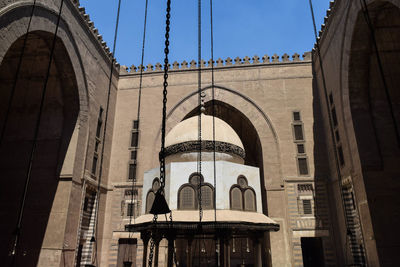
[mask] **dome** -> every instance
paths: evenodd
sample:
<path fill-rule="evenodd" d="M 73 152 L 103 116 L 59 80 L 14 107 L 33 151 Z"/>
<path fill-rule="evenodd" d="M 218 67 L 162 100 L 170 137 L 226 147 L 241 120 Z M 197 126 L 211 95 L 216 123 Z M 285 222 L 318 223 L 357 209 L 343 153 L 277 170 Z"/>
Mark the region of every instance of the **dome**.
<path fill-rule="evenodd" d="M 198 141 L 198 116 L 194 116 L 179 123 L 170 131 L 166 137 L 165 142 L 166 147 L 180 143 L 191 141 Z M 239 137 L 235 131 L 225 122 L 219 118 L 215 117 L 215 141 L 222 142 L 234 145 L 244 149 L 243 145 Z M 214 117 L 202 114 L 201 117 L 201 131 L 202 141 L 213 141 L 213 118 Z"/>
<path fill-rule="evenodd" d="M 187 153 L 194 152 L 199 150 L 198 133 L 198 116 L 194 116 L 177 124 L 167 135 L 165 140 L 166 152 L 166 156 L 182 153 Z M 243 159 L 245 156 L 244 147 L 238 135 L 227 123 L 220 119 L 215 117 L 215 130 L 216 152 L 219 153 L 234 155 Z M 202 114 L 201 119 L 202 151 L 207 152 L 213 151 L 213 118 L 214 117 Z"/>

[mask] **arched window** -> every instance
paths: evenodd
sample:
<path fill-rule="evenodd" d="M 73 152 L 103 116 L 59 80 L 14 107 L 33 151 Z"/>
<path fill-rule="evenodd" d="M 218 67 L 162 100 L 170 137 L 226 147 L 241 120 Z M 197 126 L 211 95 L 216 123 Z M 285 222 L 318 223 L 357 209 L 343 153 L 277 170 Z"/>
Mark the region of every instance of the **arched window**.
<path fill-rule="evenodd" d="M 199 208 L 199 204 L 198 193 L 200 180 L 202 184 L 201 188 L 202 202 L 202 209 L 214 209 L 214 189 L 212 185 L 208 183 L 204 183 L 204 178 L 199 173 L 194 173 L 189 176 L 188 183 L 181 186 L 180 190 L 178 192 L 178 209 L 185 210 L 193 210 Z"/>
<path fill-rule="evenodd" d="M 256 211 L 255 193 L 254 192 L 252 189 L 249 188 L 244 191 L 244 210 L 247 211 Z"/>
<path fill-rule="evenodd" d="M 159 178 L 156 177 L 153 181 L 152 183 L 152 187 L 148 192 L 146 198 L 146 214 L 150 212 L 152 206 L 155 198 L 155 194 L 159 188 L 160 187 L 160 183 Z"/>
<path fill-rule="evenodd" d="M 230 195 L 230 199 L 231 209 L 236 210 L 241 210 L 243 209 L 242 192 L 240 188 L 239 187 L 235 187 L 231 189 Z"/>
<path fill-rule="evenodd" d="M 188 210 L 196 209 L 195 208 L 195 190 L 190 185 L 186 185 L 180 189 L 179 196 L 179 209 Z"/>
<path fill-rule="evenodd" d="M 202 199 L 202 208 L 205 209 L 213 209 L 213 190 L 210 186 L 206 185 L 205 185 L 201 187 Z"/>
<path fill-rule="evenodd" d="M 149 213 L 153 204 L 155 197 L 155 193 L 153 191 L 149 191 L 146 198 L 146 213 Z"/>
<path fill-rule="evenodd" d="M 246 178 L 242 175 L 240 175 L 237 180 L 237 184 L 236 184 L 231 187 L 230 194 L 230 209 L 235 210 L 256 211 L 256 198 L 255 191 L 249 185 L 248 187 L 248 182 Z"/>

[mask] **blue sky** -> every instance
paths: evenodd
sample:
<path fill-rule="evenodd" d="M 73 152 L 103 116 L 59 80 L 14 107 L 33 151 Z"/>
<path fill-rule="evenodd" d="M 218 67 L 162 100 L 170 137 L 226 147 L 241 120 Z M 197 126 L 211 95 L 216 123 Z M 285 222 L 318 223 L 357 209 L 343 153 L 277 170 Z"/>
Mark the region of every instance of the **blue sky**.
<path fill-rule="evenodd" d="M 272 55 L 276 53 L 281 56 L 285 53 L 292 55 L 296 52 L 300 54 L 311 50 L 315 41 L 314 37 L 308 0 L 213 0 L 214 24 L 214 58 L 240 57 L 257 55 L 261 58 L 265 54 Z M 171 37 L 170 62 L 197 59 L 197 0 L 172 0 L 171 15 Z M 121 65 L 140 65 L 142 41 L 145 0 L 122 0 L 121 5 L 120 23 L 116 49 L 116 58 Z M 163 53 L 164 41 L 166 0 L 148 0 L 148 14 L 144 64 L 162 62 L 164 57 Z M 81 6 L 85 7 L 87 12 L 108 45 L 112 50 L 118 0 L 81 0 Z M 210 60 L 210 31 L 209 0 L 202 0 L 202 59 Z M 313 0 L 318 30 L 319 30 L 329 4 L 329 0 Z"/>

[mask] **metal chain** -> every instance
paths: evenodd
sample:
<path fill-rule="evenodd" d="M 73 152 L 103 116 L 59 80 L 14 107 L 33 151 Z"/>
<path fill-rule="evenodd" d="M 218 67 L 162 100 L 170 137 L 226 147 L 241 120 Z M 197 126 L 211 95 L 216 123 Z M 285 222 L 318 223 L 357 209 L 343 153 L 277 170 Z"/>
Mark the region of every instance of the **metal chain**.
<path fill-rule="evenodd" d="M 169 62 L 168 58 L 169 50 L 169 42 L 170 20 L 171 0 L 167 0 L 166 17 L 166 21 L 165 46 L 164 51 L 165 55 L 164 64 L 164 71 L 163 94 L 163 99 L 162 122 L 162 126 L 161 133 L 162 131 L 161 140 L 161 149 L 159 157 L 160 163 L 160 187 L 159 191 L 163 191 L 165 184 L 165 143 L 166 113 L 167 93 L 168 81 L 167 83 L 168 76 Z"/>
<path fill-rule="evenodd" d="M 168 58 L 169 50 L 169 42 L 170 22 L 171 0 L 167 0 L 166 16 L 165 41 L 165 46 L 164 51 L 165 55 L 164 64 L 164 71 L 163 94 L 163 101 L 162 118 L 161 141 L 161 148 L 159 156 L 160 166 L 160 188 L 157 190 L 162 193 L 164 192 L 165 182 L 165 149 L 166 115 L 167 93 L 168 81 L 167 83 L 168 76 L 169 62 Z M 153 230 L 151 239 L 150 248 L 148 266 L 152 267 L 153 258 L 154 254 L 154 250 L 155 242 L 154 243 L 155 234 Z M 158 217 L 155 213 L 153 219 L 153 224 L 157 227 L 157 221 Z M 172 222 L 172 216 L 170 213 L 170 218 Z"/>

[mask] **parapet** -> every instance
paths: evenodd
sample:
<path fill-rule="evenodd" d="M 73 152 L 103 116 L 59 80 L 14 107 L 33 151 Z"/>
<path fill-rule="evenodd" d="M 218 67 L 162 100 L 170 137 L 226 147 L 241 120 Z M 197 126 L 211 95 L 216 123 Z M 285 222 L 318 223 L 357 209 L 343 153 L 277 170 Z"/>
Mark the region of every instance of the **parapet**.
<path fill-rule="evenodd" d="M 84 7 L 80 6 L 79 0 L 72 0 L 72 1 L 75 5 L 81 17 L 86 23 L 86 24 L 90 30 L 107 57 L 109 58 L 109 60 L 113 62 L 115 67 L 119 68 L 119 65 L 113 55 L 103 38 L 101 34 L 99 34 L 98 29 L 94 27 L 94 22 L 90 20 L 90 16 L 86 12 Z"/>
<path fill-rule="evenodd" d="M 265 55 L 261 58 L 256 55 L 251 58 L 247 56 L 243 58 L 237 57 L 234 60 L 229 57 L 224 60 L 220 58 L 211 63 L 211 59 L 207 61 L 201 60 L 200 64 L 193 60 L 189 62 L 185 61 L 179 63 L 175 61 L 171 64 L 167 65 L 170 71 L 190 70 L 196 70 L 200 65 L 202 69 L 211 69 L 213 65 L 215 69 L 226 68 L 231 68 L 247 66 L 263 65 L 284 64 L 289 64 L 303 62 L 311 62 L 312 58 L 311 52 L 305 52 L 301 58 L 299 54 L 296 53 L 290 57 L 287 53 L 279 57 L 276 53 L 272 56 Z M 159 63 L 154 64 L 156 65 L 149 64 L 146 66 L 141 65 L 137 66 L 133 65 L 129 67 L 122 65 L 120 68 L 120 74 L 131 74 L 143 72 L 147 73 L 154 72 L 160 72 L 164 70 L 163 66 Z"/>
<path fill-rule="evenodd" d="M 328 30 L 329 26 L 334 8 L 335 8 L 336 4 L 337 1 L 333 0 L 335 1 L 330 1 L 329 9 L 327 9 L 326 14 L 326 15 L 324 18 L 324 22 L 321 26 L 321 29 L 319 30 L 317 40 L 318 38 L 318 42 L 320 42 L 327 28 Z M 313 51 L 314 50 L 317 49 L 317 42 L 315 42 Z"/>

